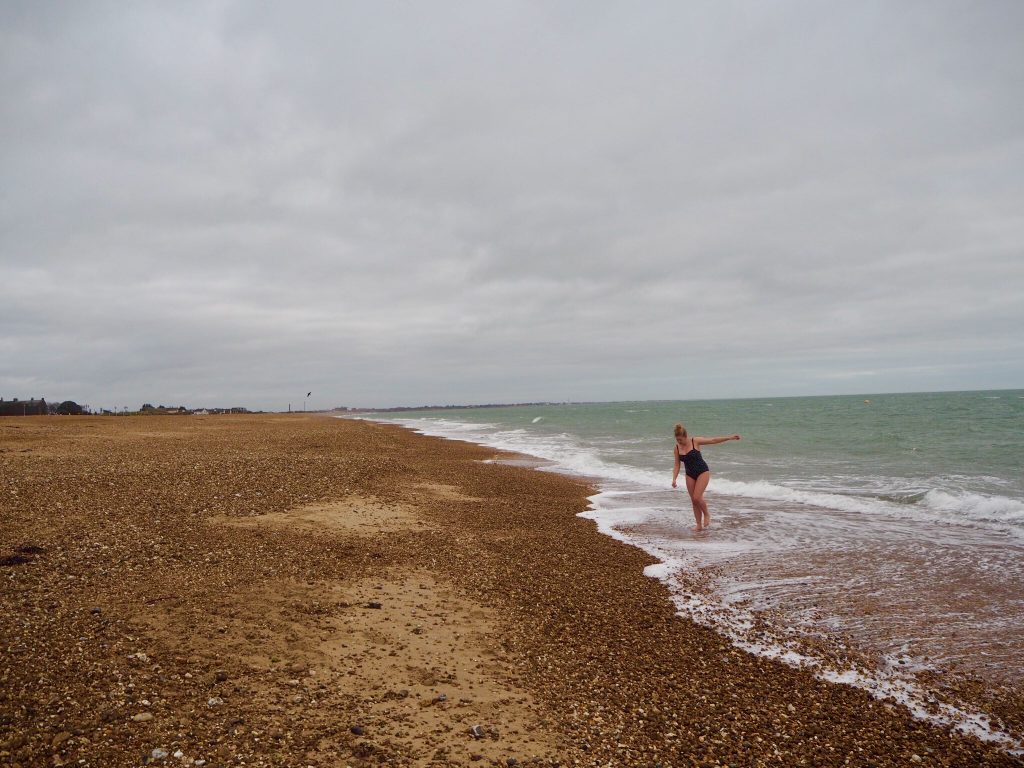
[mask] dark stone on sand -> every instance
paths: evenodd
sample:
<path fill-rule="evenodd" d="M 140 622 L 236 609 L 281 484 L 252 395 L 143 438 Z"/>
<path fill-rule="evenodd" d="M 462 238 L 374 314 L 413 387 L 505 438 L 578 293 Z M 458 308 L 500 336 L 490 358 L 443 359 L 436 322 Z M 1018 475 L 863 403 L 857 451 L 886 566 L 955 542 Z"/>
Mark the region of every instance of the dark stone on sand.
<path fill-rule="evenodd" d="M 371 609 L 381 609 L 382 605 L 380 602 L 373 601 L 366 603 L 366 608 Z"/>
<path fill-rule="evenodd" d="M 360 726 L 352 726 L 350 729 L 351 733 L 355 735 L 360 736 L 364 734 L 364 729 Z"/>
<path fill-rule="evenodd" d="M 471 736 L 475 739 L 480 739 L 484 737 L 485 733 L 483 728 L 479 725 L 475 725 L 470 728 L 470 732 Z"/>
<path fill-rule="evenodd" d="M 42 547 L 30 544 L 17 547 L 14 550 L 15 554 L 5 556 L 0 559 L 0 566 L 12 566 L 30 563 L 36 555 L 41 554 L 45 551 Z"/>

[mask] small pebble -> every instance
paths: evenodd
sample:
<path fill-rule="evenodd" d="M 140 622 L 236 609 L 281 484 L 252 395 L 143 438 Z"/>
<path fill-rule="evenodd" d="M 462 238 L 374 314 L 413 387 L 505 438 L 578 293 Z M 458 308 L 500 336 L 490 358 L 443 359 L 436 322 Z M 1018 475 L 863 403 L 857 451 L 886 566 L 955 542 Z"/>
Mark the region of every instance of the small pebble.
<path fill-rule="evenodd" d="M 61 745 L 72 737 L 72 734 L 66 731 L 64 731 L 56 735 L 51 742 L 51 746 L 56 749 L 60 747 Z"/>

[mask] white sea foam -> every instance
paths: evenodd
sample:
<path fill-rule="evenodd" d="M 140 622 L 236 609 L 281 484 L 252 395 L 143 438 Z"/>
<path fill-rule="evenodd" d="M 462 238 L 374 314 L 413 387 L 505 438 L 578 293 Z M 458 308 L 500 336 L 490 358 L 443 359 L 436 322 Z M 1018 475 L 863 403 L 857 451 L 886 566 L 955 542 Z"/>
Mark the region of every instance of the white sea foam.
<path fill-rule="evenodd" d="M 520 429 L 498 429 L 492 425 L 460 422 L 447 419 L 415 419 L 398 419 L 397 422 L 424 434 L 450 438 L 467 440 L 501 450 L 528 454 L 553 462 L 555 470 L 590 477 L 632 482 L 651 487 L 664 487 L 667 483 L 665 473 L 659 473 L 605 460 L 599 456 L 596 450 L 584 447 L 567 433 L 539 434 Z"/>
<path fill-rule="evenodd" d="M 736 646 L 752 654 L 776 660 L 793 667 L 810 669 L 822 679 L 863 689 L 876 699 L 892 701 L 907 708 L 915 718 L 948 727 L 983 740 L 999 744 L 1013 754 L 1022 754 L 1024 744 L 1020 739 L 995 727 L 988 715 L 966 706 L 958 706 L 940 701 L 916 682 L 910 673 L 914 665 L 900 664 L 901 659 L 890 658 L 877 670 L 852 665 L 836 667 L 797 648 L 796 643 L 781 636 L 752 635 L 750 631 L 755 625 L 753 612 L 718 596 L 710 597 L 686 591 L 677 577 L 687 569 L 679 558 L 664 557 L 660 562 L 645 568 L 644 575 L 667 583 L 674 596 L 673 600 L 679 613 L 712 628 L 729 639 Z M 647 547 L 612 529 L 612 535 L 643 548 L 655 557 L 663 557 L 658 547 Z M 590 498 L 593 505 L 600 506 L 602 494 Z M 595 518 L 590 512 L 580 516 Z"/>
<path fill-rule="evenodd" d="M 930 509 L 949 514 L 964 515 L 976 520 L 999 523 L 1024 523 L 1024 502 L 1009 498 L 988 496 L 967 492 L 954 493 L 932 488 L 923 495 L 922 503 Z"/>

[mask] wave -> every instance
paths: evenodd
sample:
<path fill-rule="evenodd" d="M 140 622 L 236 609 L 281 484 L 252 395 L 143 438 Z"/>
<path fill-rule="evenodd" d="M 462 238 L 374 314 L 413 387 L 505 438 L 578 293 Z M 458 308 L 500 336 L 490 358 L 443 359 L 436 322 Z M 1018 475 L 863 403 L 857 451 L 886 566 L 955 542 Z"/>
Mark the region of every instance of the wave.
<path fill-rule="evenodd" d="M 1009 524 L 1024 524 L 1024 502 L 1006 497 L 990 496 L 967 492 L 951 492 L 935 489 L 926 492 L 922 499 L 922 504 L 930 509 L 947 514 L 965 515 L 972 519 L 987 522 Z"/>
<path fill-rule="evenodd" d="M 993 496 L 942 488 L 922 488 L 909 491 L 878 490 L 870 493 L 793 487 L 768 481 L 740 481 L 715 474 L 714 493 L 740 498 L 814 507 L 848 513 L 878 515 L 955 525 L 983 526 L 999 533 L 1024 538 L 1024 501 L 1004 496 Z M 553 470 L 600 480 L 620 482 L 649 489 L 667 489 L 670 478 L 669 470 L 658 471 L 621 463 L 603 456 L 600 449 L 582 445 L 575 436 L 563 432 L 546 434 L 522 428 L 504 428 L 491 423 L 477 423 L 438 418 L 408 418 L 394 420 L 423 434 L 470 441 L 498 449 L 535 456 L 551 462 Z"/>
<path fill-rule="evenodd" d="M 1000 531 L 1024 534 L 1024 502 L 1009 497 L 984 495 L 970 492 L 933 489 L 896 494 L 888 493 L 871 496 L 851 495 L 813 490 L 799 490 L 767 482 L 745 482 L 716 478 L 716 490 L 736 496 L 814 506 L 846 512 L 869 514 L 884 514 L 901 518 L 927 519 L 936 522 L 955 524 L 991 524 Z"/>

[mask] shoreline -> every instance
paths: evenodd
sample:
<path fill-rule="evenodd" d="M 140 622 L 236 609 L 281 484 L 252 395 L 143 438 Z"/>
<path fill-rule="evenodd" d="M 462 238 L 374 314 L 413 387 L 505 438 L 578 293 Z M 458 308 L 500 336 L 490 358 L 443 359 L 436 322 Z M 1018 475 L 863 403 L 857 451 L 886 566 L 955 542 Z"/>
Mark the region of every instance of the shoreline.
<path fill-rule="evenodd" d="M 0 557 L 25 559 L 0 568 L 5 615 L 18 618 L 3 629 L 1 724 L 14 735 L 0 744 L 0 759 L 12 764 L 136 765 L 155 748 L 209 765 L 504 765 L 508 762 L 567 765 L 800 765 L 1021 765 L 1024 761 L 989 745 L 920 722 L 856 689 L 816 680 L 810 673 L 743 653 L 712 631 L 677 616 L 668 587 L 642 574 L 654 558 L 598 532 L 596 524 L 581 517 L 592 489 L 576 478 L 488 460 L 501 452 L 364 420 L 294 415 L 168 420 L 157 417 L 0 419 L 0 461 L 8 476 L 1 503 Z"/>
<path fill-rule="evenodd" d="M 671 592 L 670 598 L 680 614 L 719 633 L 738 649 L 812 672 L 822 680 L 858 687 L 884 702 L 908 708 L 916 718 L 940 727 L 949 727 L 989 742 L 1015 754 L 1024 755 L 1024 701 L 1019 683 L 974 670 L 907 665 L 907 660 L 864 646 L 842 631 L 810 633 L 794 630 L 780 609 L 763 609 L 749 614 L 722 604 L 713 585 L 719 570 L 715 567 L 684 567 L 681 560 L 637 536 L 632 522 L 616 525 L 601 502 L 632 493 L 618 488 L 612 478 L 584 474 L 560 465 L 557 460 L 520 452 L 522 466 L 532 466 L 592 485 L 598 491 L 589 498 L 590 507 L 579 516 L 595 522 L 600 533 L 638 549 L 660 562 L 645 568 L 644 574 L 665 584 Z M 377 423 L 401 426 L 422 435 L 508 452 L 501 443 L 475 442 L 456 433 L 421 431 L 421 427 L 397 421 L 368 419 Z"/>

